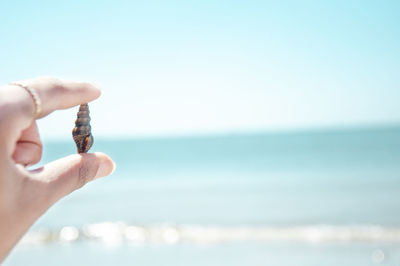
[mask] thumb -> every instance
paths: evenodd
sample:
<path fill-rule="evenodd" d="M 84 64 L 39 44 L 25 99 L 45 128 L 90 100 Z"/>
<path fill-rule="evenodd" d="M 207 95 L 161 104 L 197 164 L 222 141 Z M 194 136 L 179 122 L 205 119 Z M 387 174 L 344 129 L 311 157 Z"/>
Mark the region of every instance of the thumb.
<path fill-rule="evenodd" d="M 103 153 L 92 153 L 88 154 L 74 154 L 52 162 L 43 167 L 39 178 L 47 183 L 48 195 L 55 201 L 82 187 L 87 183 L 95 179 L 109 175 L 114 171 L 115 165 L 110 157 Z"/>

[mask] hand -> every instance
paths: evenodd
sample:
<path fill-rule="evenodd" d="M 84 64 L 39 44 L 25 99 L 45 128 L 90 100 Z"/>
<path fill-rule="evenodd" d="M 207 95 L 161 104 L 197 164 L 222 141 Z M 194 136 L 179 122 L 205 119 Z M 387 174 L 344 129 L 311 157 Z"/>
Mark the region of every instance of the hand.
<path fill-rule="evenodd" d="M 82 154 L 75 154 L 52 162 L 40 168 L 27 171 L 24 167 L 39 162 L 42 152 L 42 144 L 40 140 L 36 122 L 33 116 L 35 109 L 34 101 L 29 93 L 20 86 L 8 85 L 0 88 L 0 223 L 0 264 L 18 241 L 34 222 L 53 204 L 63 197 L 94 179 L 111 174 L 115 167 L 113 161 L 106 155 L 102 153 Z M 41 100 L 41 111 L 38 118 L 46 116 L 55 110 L 68 108 L 94 100 L 100 96 L 100 90 L 94 86 L 87 83 L 68 82 L 50 78 L 39 78 L 18 83 L 35 90 Z"/>

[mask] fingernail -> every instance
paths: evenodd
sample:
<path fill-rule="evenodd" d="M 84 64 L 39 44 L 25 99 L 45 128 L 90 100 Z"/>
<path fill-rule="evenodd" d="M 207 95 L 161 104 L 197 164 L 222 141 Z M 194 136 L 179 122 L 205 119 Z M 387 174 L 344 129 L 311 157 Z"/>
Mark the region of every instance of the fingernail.
<path fill-rule="evenodd" d="M 96 174 L 95 179 L 110 175 L 113 173 L 116 167 L 115 163 L 111 160 L 104 160 L 100 165 Z"/>

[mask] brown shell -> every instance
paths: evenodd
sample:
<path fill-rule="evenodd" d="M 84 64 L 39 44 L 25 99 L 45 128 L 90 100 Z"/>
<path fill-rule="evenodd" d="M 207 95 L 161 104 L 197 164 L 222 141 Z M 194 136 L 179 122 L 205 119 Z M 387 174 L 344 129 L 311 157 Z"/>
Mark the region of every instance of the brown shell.
<path fill-rule="evenodd" d="M 87 103 L 81 105 L 77 114 L 77 118 L 75 122 L 75 126 L 72 132 L 73 138 L 76 144 L 78 153 L 87 153 L 93 144 L 93 137 L 91 133 L 90 118 L 89 113 L 89 108 Z"/>

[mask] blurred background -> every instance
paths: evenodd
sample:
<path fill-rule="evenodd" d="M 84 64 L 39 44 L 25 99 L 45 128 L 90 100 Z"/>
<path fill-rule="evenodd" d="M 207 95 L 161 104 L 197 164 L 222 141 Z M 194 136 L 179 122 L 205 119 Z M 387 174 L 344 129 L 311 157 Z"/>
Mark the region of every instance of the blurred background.
<path fill-rule="evenodd" d="M 90 104 L 95 145 L 91 150 L 106 152 L 116 161 L 117 168 L 112 176 L 89 184 L 52 207 L 31 229 L 6 261 L 4 265 L 256 265 L 400 265 L 400 93 L 400 3 L 396 1 L 143 1 L 18 1 L 0 1 L 0 84 L 44 75 L 92 82 L 102 87 L 102 97 Z M 45 147 L 41 165 L 77 151 L 71 136 L 77 109 L 58 111 L 38 122 Z"/>

